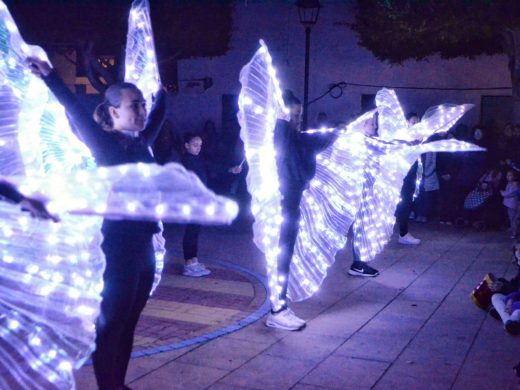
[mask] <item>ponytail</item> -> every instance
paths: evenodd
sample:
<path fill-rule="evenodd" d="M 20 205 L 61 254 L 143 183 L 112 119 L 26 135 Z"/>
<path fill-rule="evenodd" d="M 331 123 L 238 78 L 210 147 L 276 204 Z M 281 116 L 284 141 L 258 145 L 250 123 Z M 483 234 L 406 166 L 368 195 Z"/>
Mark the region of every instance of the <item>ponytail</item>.
<path fill-rule="evenodd" d="M 111 117 L 108 108 L 109 108 L 109 104 L 106 100 L 96 107 L 93 116 L 95 121 L 106 131 L 113 131 L 113 121 Z"/>

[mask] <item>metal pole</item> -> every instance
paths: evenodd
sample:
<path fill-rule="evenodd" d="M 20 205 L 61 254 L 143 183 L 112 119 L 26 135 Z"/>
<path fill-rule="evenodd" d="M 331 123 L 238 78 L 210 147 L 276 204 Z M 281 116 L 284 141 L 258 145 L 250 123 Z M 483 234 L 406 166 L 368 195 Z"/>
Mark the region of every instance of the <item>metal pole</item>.
<path fill-rule="evenodd" d="M 308 99 L 309 77 L 309 68 L 310 46 L 310 39 L 311 27 L 307 26 L 305 29 L 306 38 L 305 45 L 305 56 L 304 91 L 303 114 L 303 123 L 302 130 L 306 130 L 308 123 Z"/>

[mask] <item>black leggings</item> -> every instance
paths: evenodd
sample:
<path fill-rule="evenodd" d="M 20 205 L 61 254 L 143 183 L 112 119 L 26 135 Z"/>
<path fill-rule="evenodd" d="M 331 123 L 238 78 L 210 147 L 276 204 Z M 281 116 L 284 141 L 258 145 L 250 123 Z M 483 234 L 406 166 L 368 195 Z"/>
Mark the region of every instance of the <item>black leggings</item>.
<path fill-rule="evenodd" d="M 277 262 L 277 267 L 278 275 L 284 277 L 284 282 L 281 282 L 281 291 L 279 298 L 286 302 L 287 298 L 288 281 L 289 277 L 290 267 L 294 250 L 294 246 L 299 232 L 300 210 L 300 203 L 302 196 L 303 190 L 289 191 L 282 195 L 281 205 L 281 209 L 283 220 L 280 231 L 279 247 L 280 251 Z M 285 303 L 281 309 L 286 308 L 287 304 Z"/>
<path fill-rule="evenodd" d="M 153 284 L 155 271 L 155 257 L 152 239 L 152 234 L 121 234 L 109 232 L 105 236 L 101 246 L 106 257 L 106 268 L 103 276 L 104 286 L 102 294 L 101 311 L 96 324 L 96 349 L 92 356 L 94 369 L 98 385 L 100 390 L 110 390 L 122 388 L 131 354 L 135 329 L 140 315 L 148 299 Z"/>
<path fill-rule="evenodd" d="M 183 249 L 184 259 L 187 260 L 197 257 L 198 249 L 198 239 L 200 231 L 200 225 L 192 224 L 188 224 L 185 228 L 183 239 Z"/>

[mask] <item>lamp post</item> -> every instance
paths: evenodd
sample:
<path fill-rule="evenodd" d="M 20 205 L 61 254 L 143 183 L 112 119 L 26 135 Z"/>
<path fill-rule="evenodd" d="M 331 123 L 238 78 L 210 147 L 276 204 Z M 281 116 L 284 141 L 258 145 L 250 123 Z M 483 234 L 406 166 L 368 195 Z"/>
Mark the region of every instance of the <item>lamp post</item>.
<path fill-rule="evenodd" d="M 307 129 L 308 119 L 308 95 L 309 79 L 310 35 L 312 26 L 316 24 L 319 15 L 319 11 L 321 6 L 319 0 L 297 0 L 296 5 L 298 8 L 300 23 L 305 27 L 305 59 L 304 82 L 304 91 L 303 114 L 303 129 Z"/>

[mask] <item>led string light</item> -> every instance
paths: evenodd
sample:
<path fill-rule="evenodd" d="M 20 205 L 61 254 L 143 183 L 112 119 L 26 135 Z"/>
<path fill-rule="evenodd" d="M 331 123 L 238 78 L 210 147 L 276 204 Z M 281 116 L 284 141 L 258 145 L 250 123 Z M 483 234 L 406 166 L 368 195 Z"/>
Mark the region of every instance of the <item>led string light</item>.
<path fill-rule="evenodd" d="M 409 130 L 400 105 L 393 90 L 381 90 L 376 97 L 379 112 L 380 138 L 366 137 L 363 132 L 365 121 L 373 116 L 374 111 L 366 113 L 341 129 L 312 129 L 308 133 L 324 133 L 332 131 L 338 133 L 338 140 L 316 157 L 317 169 L 308 189 L 304 193 L 300 206 L 301 214 L 300 229 L 295 247 L 290 271 L 288 295 L 292 301 L 302 300 L 314 294 L 319 288 L 338 250 L 344 247 L 350 226 L 354 223 L 353 244 L 358 251 L 362 261 L 372 260 L 389 240 L 395 221 L 394 212 L 398 203 L 403 179 L 412 164 L 420 154 L 429 151 L 462 151 L 483 150 L 474 145 L 451 140 L 411 146 L 402 141 L 423 140 L 435 132 L 448 130 L 470 106 L 439 106 L 429 111 L 425 123 Z M 249 191 L 252 195 L 252 211 L 255 216 L 254 239 L 256 244 L 265 254 L 273 307 L 279 309 L 285 302 L 279 302 L 278 294 L 281 290 L 280 279 L 277 274 L 278 241 L 281 221 L 280 194 L 276 167 L 273 134 L 276 120 L 286 109 L 283 104 L 280 87 L 265 43 L 260 40 L 260 47 L 251 60 L 242 70 L 240 76 L 241 88 L 238 118 L 250 168 L 247 179 Z"/>

